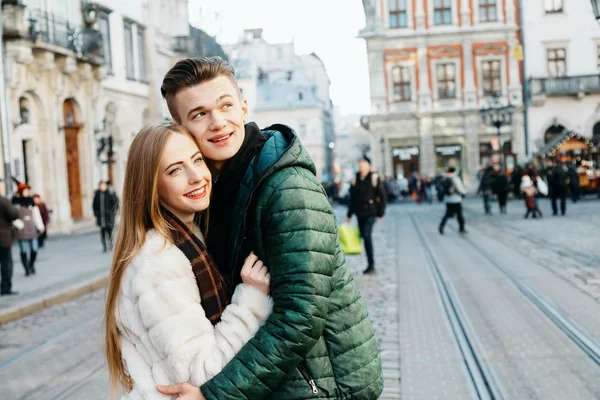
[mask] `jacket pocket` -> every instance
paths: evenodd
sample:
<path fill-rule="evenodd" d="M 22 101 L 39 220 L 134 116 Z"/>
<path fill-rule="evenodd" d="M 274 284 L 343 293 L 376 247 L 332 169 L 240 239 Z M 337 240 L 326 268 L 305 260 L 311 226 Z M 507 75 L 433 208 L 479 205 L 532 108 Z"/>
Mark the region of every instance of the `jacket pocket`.
<path fill-rule="evenodd" d="M 311 387 L 312 391 L 313 394 L 317 394 L 319 393 L 318 389 L 314 380 L 303 364 L 300 364 L 297 368 L 307 383 Z"/>

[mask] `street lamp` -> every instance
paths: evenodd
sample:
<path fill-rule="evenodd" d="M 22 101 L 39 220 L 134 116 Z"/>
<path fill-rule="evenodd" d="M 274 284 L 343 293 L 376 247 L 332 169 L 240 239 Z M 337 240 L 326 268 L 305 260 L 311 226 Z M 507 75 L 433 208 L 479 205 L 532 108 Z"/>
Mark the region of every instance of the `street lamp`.
<path fill-rule="evenodd" d="M 511 105 L 503 106 L 500 101 L 500 93 L 496 92 L 493 97 L 489 107 L 480 110 L 482 120 L 486 125 L 495 127 L 497 130 L 498 148 L 497 152 L 499 161 L 501 165 L 503 171 L 505 167 L 503 160 L 502 153 L 501 128 L 504 126 L 508 126 L 512 124 L 512 116 L 515 108 Z"/>
<path fill-rule="evenodd" d="M 600 22 L 600 0 L 591 0 L 593 10 L 596 20 Z"/>

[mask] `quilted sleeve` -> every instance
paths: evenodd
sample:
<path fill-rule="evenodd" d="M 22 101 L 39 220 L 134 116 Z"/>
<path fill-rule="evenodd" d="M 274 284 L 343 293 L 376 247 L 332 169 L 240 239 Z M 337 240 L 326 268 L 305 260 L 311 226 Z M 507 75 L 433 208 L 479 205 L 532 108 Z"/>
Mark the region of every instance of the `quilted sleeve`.
<path fill-rule="evenodd" d="M 265 254 L 257 254 L 269 268 L 271 275 L 271 295 L 274 301 L 273 312 L 256 334 L 218 375 L 201 387 L 203 395 L 209 400 L 226 399 L 264 399 L 285 380 L 288 373 L 302 362 L 321 336 L 325 326 L 334 267 L 337 231 L 335 217 L 321 186 L 306 171 L 293 169 L 288 175 L 268 191 L 268 199 L 262 206 L 259 223 L 263 238 Z"/>

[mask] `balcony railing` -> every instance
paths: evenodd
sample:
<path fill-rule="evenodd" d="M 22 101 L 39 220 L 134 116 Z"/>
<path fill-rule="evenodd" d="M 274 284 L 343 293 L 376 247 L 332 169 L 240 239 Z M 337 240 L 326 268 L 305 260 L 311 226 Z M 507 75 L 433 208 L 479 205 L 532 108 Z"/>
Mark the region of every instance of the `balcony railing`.
<path fill-rule="evenodd" d="M 600 93 L 600 75 L 596 74 L 597 75 L 587 75 L 549 78 L 535 78 L 530 80 L 531 96 L 545 96 L 574 95 L 581 93 Z"/>
<path fill-rule="evenodd" d="M 175 36 L 177 37 L 172 37 L 171 50 L 177 53 L 187 54 L 189 53 L 190 45 L 190 37 L 188 36 Z"/>
<path fill-rule="evenodd" d="M 89 58 L 98 63 L 104 63 L 104 48 L 102 35 L 97 31 L 80 26 L 75 26 L 67 20 L 50 13 L 37 10 L 31 10 L 29 19 L 30 37 L 33 42 L 39 41 L 61 47 L 74 52 L 80 58 L 85 57 Z"/>

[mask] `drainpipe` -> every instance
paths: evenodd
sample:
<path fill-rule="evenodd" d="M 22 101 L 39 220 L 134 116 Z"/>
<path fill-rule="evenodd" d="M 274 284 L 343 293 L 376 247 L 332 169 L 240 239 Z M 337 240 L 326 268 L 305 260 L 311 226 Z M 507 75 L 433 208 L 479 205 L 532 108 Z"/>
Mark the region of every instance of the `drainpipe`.
<path fill-rule="evenodd" d="M 4 53 L 4 43 L 2 17 L 2 7 L 0 4 L 0 35 L 2 35 L 0 39 L 0 54 L 2 58 L 0 65 L 0 128 L 2 132 L 1 137 L 1 144 L 3 149 L 4 169 L 4 176 L 6 195 L 9 198 L 12 194 L 11 159 L 10 149 L 11 145 L 9 135 L 8 110 L 8 103 L 5 78 L 5 64 L 6 56 Z"/>
<path fill-rule="evenodd" d="M 526 62 L 527 60 L 525 48 L 524 31 L 524 23 L 523 4 L 523 0 L 519 0 L 519 5 L 518 3 L 519 11 L 519 40 L 523 50 L 522 71 L 523 88 L 524 106 L 523 121 L 524 119 L 524 129 L 525 151 L 526 156 L 528 159 L 530 154 L 529 149 L 529 142 L 528 119 L 528 109 L 530 104 L 529 81 L 527 77 Z"/>

